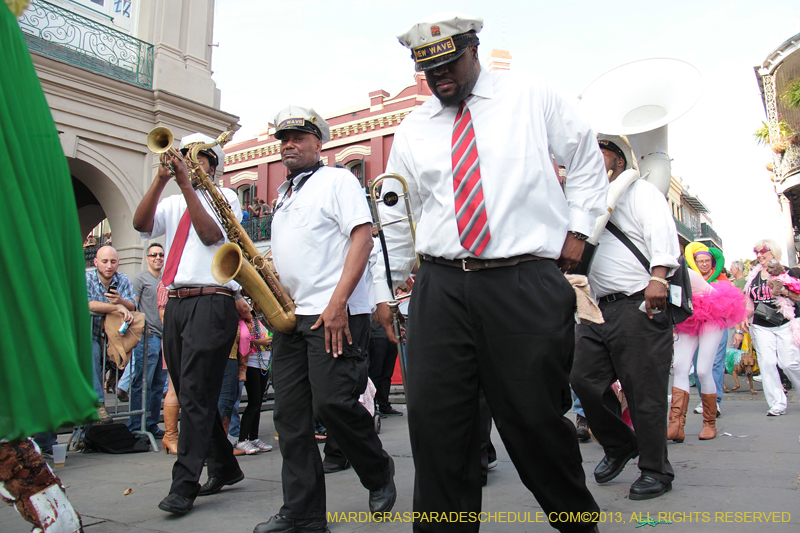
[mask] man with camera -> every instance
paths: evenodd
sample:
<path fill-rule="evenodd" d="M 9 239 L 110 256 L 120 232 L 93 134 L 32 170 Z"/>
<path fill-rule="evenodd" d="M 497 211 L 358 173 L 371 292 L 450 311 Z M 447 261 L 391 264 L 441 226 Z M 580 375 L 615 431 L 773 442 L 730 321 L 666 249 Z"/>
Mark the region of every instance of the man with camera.
<path fill-rule="evenodd" d="M 86 273 L 86 285 L 89 310 L 97 314 L 104 314 L 118 313 L 124 322 L 130 322 L 133 318 L 130 311 L 135 311 L 134 294 L 130 280 L 127 275 L 117 272 L 119 260 L 116 250 L 110 246 L 103 246 L 98 249 L 94 262 L 96 269 Z M 101 336 L 101 316 L 92 316 L 92 356 L 94 371 L 94 387 L 101 405 L 98 408 L 98 415 L 101 423 L 111 423 L 112 419 L 105 407 L 105 400 L 103 384 L 104 364 L 100 342 Z"/>

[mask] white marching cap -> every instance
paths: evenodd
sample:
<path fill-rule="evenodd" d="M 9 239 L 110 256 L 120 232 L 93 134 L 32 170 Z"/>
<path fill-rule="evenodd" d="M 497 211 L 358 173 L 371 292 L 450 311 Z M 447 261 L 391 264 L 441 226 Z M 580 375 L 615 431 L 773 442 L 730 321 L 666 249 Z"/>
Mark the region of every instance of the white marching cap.
<path fill-rule="evenodd" d="M 274 123 L 276 128 L 275 137 L 280 140 L 282 136 L 282 132 L 286 130 L 296 130 L 314 134 L 319 138 L 322 144 L 327 143 L 330 139 L 330 131 L 328 123 L 315 111 L 311 108 L 306 108 L 290 105 L 283 109 L 275 116 Z"/>
<path fill-rule="evenodd" d="M 483 24 L 483 18 L 470 15 L 452 12 L 445 12 L 431 15 L 416 23 L 397 36 L 401 44 L 411 50 L 417 71 L 427 70 L 447 63 L 460 57 L 468 47 L 479 42 L 476 34 L 481 31 Z"/>
<path fill-rule="evenodd" d="M 202 150 L 199 152 L 211 157 L 211 166 L 216 168 L 218 175 L 222 175 L 225 157 L 225 153 L 219 145 L 214 145 L 213 147 Z M 179 149 L 181 150 L 188 149 L 189 145 L 197 143 L 207 144 L 216 142 L 216 139 L 201 133 L 197 132 L 184 136 L 181 140 Z"/>

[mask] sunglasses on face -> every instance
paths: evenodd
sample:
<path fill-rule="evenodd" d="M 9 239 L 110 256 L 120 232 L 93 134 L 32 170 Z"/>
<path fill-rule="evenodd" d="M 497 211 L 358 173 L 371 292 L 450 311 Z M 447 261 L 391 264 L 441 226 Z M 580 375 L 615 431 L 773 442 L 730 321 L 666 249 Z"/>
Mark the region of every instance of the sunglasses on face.
<path fill-rule="evenodd" d="M 768 252 L 770 252 L 770 248 L 768 246 L 764 246 L 760 249 L 755 249 L 753 250 L 755 254 L 765 254 Z"/>
<path fill-rule="evenodd" d="M 163 252 L 161 253 L 155 253 L 147 254 L 147 257 L 153 257 L 151 258 L 159 257 L 163 258 L 165 255 Z"/>

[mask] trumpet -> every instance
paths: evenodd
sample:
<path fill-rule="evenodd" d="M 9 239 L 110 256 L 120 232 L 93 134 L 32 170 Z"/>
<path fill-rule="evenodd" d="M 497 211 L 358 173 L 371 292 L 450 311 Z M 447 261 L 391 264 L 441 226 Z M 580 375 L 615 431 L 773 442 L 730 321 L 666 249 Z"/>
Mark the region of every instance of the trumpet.
<path fill-rule="evenodd" d="M 391 269 L 383 227 L 404 222 L 409 224 L 413 245 L 416 250 L 415 239 L 416 224 L 409 196 L 409 189 L 406 181 L 400 174 L 384 173 L 374 180 L 370 189 L 369 199 L 373 211 L 379 238 L 381 243 L 388 285 L 393 296 L 395 294 L 391 275 Z M 395 298 L 386 303 L 393 314 L 393 328 L 397 344 L 402 378 L 405 386 L 406 382 L 406 367 L 404 343 L 401 336 L 400 324 L 403 319 L 399 311 L 399 303 Z M 403 197 L 407 216 L 385 222 L 381 220 L 379 205 L 383 204 L 389 207 L 396 205 Z M 387 179 L 396 179 L 400 184 L 403 192 L 399 194 L 394 191 L 388 191 L 381 197 L 378 191 L 380 184 Z M 419 267 L 419 259 L 417 255 L 417 264 Z"/>
<path fill-rule="evenodd" d="M 235 280 L 254 304 L 255 309 L 261 311 L 274 329 L 283 333 L 290 333 L 294 330 L 296 322 L 294 303 L 288 295 L 237 219 L 225 198 L 197 161 L 197 156 L 200 151 L 210 148 L 218 144 L 222 146 L 232 138 L 233 132 L 229 131 L 222 134 L 212 143 L 192 143 L 187 145 L 188 151 L 185 158 L 172 147 L 174 136 L 168 128 L 156 127 L 148 134 L 147 145 L 150 150 L 161 155 L 163 165 L 168 166 L 163 157 L 168 156 L 176 157 L 187 164 L 192 182 L 196 185 L 211 206 L 215 216 L 224 229 L 230 242 L 225 244 L 215 253 L 211 266 L 212 274 L 220 284 Z"/>

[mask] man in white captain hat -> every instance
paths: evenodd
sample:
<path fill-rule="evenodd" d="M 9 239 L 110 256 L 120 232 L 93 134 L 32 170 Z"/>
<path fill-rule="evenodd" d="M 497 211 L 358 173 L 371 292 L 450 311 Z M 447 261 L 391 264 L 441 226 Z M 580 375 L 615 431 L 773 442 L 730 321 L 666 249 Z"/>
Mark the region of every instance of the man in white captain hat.
<path fill-rule="evenodd" d="M 283 458 L 282 478 L 284 502 L 277 515 L 256 526 L 254 533 L 299 532 L 327 532 L 325 486 L 322 462 L 314 434 L 312 412 L 320 417 L 369 492 L 369 511 L 376 514 L 390 511 L 396 499 L 393 461 L 383 449 L 368 411 L 357 400 L 366 387 L 368 373 L 367 350 L 372 302 L 364 273 L 372 247 L 370 210 L 358 180 L 347 170 L 323 166 L 320 156 L 321 146 L 330 139 L 328 123 L 312 109 L 290 106 L 277 113 L 275 137 L 281 141 L 281 158 L 289 173 L 287 179 L 278 189 L 278 201 L 272 220 L 272 247 L 274 264 L 283 285 L 296 304 L 297 327 L 292 334 L 274 333 L 272 361 L 275 396 L 274 421 Z"/>
<path fill-rule="evenodd" d="M 593 514 L 572 522 L 558 521 L 559 512 L 583 513 L 599 510 L 586 485 L 574 425 L 563 416 L 571 404 L 568 377 L 573 355 L 575 294 L 561 272 L 576 265 L 596 219 L 604 210 L 607 181 L 595 135 L 568 103 L 546 84 L 521 78 L 513 72 L 487 72 L 478 61 L 478 36 L 483 19 L 451 12 L 425 18 L 397 37 L 412 52 L 416 70 L 424 72 L 433 97 L 406 117 L 396 132 L 386 171 L 402 175 L 407 180 L 414 212 L 418 219 L 415 250 L 422 257 L 410 310 L 415 326 L 409 330 L 406 387 L 410 434 L 416 473 L 413 511 L 423 513 L 479 513 L 481 506 L 479 391 L 482 387 L 497 427 L 523 483 L 530 489 L 556 528 L 565 531 L 592 531 L 596 526 Z M 394 284 L 406 278 L 415 260 L 408 228 L 398 224 L 385 228 Z M 458 523 L 430 523 L 421 518 L 414 523 L 414 532 L 479 531 L 476 519 Z M 389 291 L 379 263 L 374 284 L 379 313 L 390 337 Z M 567 170 L 566 197 L 554 176 L 550 153 Z M 387 219 L 400 215 L 386 212 Z"/>

